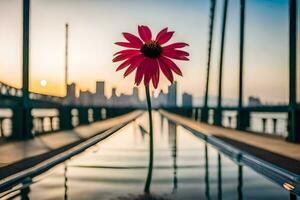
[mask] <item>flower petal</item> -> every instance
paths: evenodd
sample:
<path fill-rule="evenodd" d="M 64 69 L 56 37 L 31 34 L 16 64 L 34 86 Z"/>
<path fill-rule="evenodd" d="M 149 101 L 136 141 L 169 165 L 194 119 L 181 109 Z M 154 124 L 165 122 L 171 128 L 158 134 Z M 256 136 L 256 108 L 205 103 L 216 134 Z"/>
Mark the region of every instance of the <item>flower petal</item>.
<path fill-rule="evenodd" d="M 152 35 L 151 31 L 148 26 L 145 26 L 141 25 L 143 26 L 138 26 L 138 29 L 139 35 L 144 42 L 147 42 L 152 39 Z"/>
<path fill-rule="evenodd" d="M 169 49 L 165 50 L 164 49 L 163 54 L 166 56 L 170 55 L 168 54 L 172 55 L 181 56 L 179 57 L 185 56 L 189 56 L 189 53 L 184 51 L 172 49 L 167 50 Z"/>
<path fill-rule="evenodd" d="M 155 59 L 147 58 L 146 59 L 147 61 L 144 67 L 145 67 L 144 85 L 147 86 L 148 86 L 151 79 L 153 75 L 155 65 L 156 65 Z"/>
<path fill-rule="evenodd" d="M 118 67 L 116 70 L 117 71 L 124 69 L 126 67 L 131 64 L 131 63 L 130 59 L 128 59 L 125 61 L 120 65 Z"/>
<path fill-rule="evenodd" d="M 122 50 L 117 52 L 114 54 L 112 55 L 115 56 L 118 54 L 124 54 L 131 53 L 135 54 L 141 52 L 139 50 L 133 49 L 125 49 L 127 50 Z"/>
<path fill-rule="evenodd" d="M 182 60 L 190 60 L 185 56 L 189 56 L 189 53 L 185 52 L 186 51 L 174 50 L 166 50 L 165 52 L 164 50 L 162 55 L 166 57 L 168 57 L 173 59 Z"/>
<path fill-rule="evenodd" d="M 160 73 L 158 60 L 157 59 L 155 60 L 156 64 L 154 69 L 154 73 L 152 77 L 152 83 L 154 88 L 157 89 L 159 81 Z"/>
<path fill-rule="evenodd" d="M 169 68 L 177 74 L 181 76 L 182 76 L 182 72 L 181 71 L 178 67 L 173 61 L 168 58 L 161 56 L 161 58 L 160 58 L 163 62 L 165 65 L 165 66 Z"/>
<path fill-rule="evenodd" d="M 170 82 L 173 83 L 174 79 L 172 72 L 170 69 L 171 68 L 166 67 L 164 62 L 160 59 L 158 59 L 159 66 L 163 73 Z"/>
<path fill-rule="evenodd" d="M 132 34 L 124 32 L 123 35 L 132 45 L 133 46 L 136 48 L 141 48 L 143 44 L 143 42 L 136 36 Z"/>
<path fill-rule="evenodd" d="M 178 43 L 174 43 L 163 47 L 163 50 L 171 49 L 182 48 L 186 46 L 190 46 L 186 43 L 180 42 Z"/>
<path fill-rule="evenodd" d="M 161 37 L 163 35 L 166 33 L 167 33 L 168 29 L 167 27 L 163 29 L 157 34 L 157 35 L 155 40 L 158 41 Z"/>
<path fill-rule="evenodd" d="M 143 56 L 142 54 L 138 54 L 140 55 L 136 55 L 128 59 L 121 64 L 116 70 L 117 71 L 121 70 L 128 66 L 137 62 L 140 64 L 141 60 L 142 62 Z"/>
<path fill-rule="evenodd" d="M 120 54 L 114 58 L 113 59 L 112 61 L 115 62 L 121 61 L 132 57 L 136 55 L 139 55 L 140 54 L 139 50 L 137 53 L 131 53 L 133 52 Z"/>
<path fill-rule="evenodd" d="M 130 43 L 126 42 L 116 42 L 115 44 L 123 47 L 132 48 L 136 48 L 138 47 L 133 47 L 135 46 Z"/>
<path fill-rule="evenodd" d="M 140 65 L 144 58 L 144 56 L 143 55 L 140 55 L 136 56 L 131 59 L 130 60 L 131 64 L 127 69 L 124 74 L 124 79 L 127 76 L 133 71 Z"/>
<path fill-rule="evenodd" d="M 135 84 L 138 86 L 141 82 L 143 78 L 145 71 L 145 64 L 147 61 L 147 59 L 144 59 L 138 67 L 136 73 L 135 80 Z"/>
<path fill-rule="evenodd" d="M 162 34 L 161 35 L 161 36 L 157 38 L 157 42 L 161 45 L 165 44 L 166 43 L 170 40 L 174 33 L 175 32 L 166 32 Z"/>

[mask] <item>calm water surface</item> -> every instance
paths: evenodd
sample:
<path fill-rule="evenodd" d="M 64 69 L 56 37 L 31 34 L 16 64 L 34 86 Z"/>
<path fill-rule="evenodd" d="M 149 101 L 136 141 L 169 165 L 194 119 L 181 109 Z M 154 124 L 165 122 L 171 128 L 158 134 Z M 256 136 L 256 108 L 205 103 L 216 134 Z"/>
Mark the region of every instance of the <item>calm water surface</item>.
<path fill-rule="evenodd" d="M 155 150 L 153 178 L 151 188 L 152 193 L 164 199 L 226 199 L 231 200 L 238 199 L 263 200 L 267 199 L 278 200 L 289 199 L 289 193 L 269 180 L 261 176 L 246 166 L 239 166 L 228 158 L 220 154 L 211 146 L 205 143 L 185 129 L 162 118 L 158 113 L 154 113 L 154 128 Z M 79 155 L 48 172 L 36 178 L 34 183 L 22 191 L 24 197 L 18 196 L 14 199 L 46 199 L 50 200 L 63 199 L 132 199 L 136 195 L 142 194 L 147 173 L 148 155 L 148 137 L 143 128 L 147 131 L 147 115 L 143 116 L 128 125 L 110 137 Z"/>

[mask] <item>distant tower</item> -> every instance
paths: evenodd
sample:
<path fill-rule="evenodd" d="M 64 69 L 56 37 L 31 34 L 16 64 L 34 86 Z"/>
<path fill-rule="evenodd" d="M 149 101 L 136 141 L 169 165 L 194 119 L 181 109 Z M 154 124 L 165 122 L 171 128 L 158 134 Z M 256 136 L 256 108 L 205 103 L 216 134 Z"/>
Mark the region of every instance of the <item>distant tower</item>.
<path fill-rule="evenodd" d="M 68 83 L 68 49 L 69 43 L 68 45 L 69 41 L 68 42 L 69 38 L 69 26 L 67 22 L 65 25 L 65 87 L 67 91 Z M 67 96 L 67 92 L 66 90 L 66 94 Z"/>
<path fill-rule="evenodd" d="M 192 95 L 191 95 L 187 93 L 183 93 L 182 96 L 182 107 L 192 107 L 192 99 L 193 99 Z"/>
<path fill-rule="evenodd" d="M 92 96 L 95 96 L 92 98 L 94 98 L 93 102 L 94 102 L 93 104 L 97 106 L 102 106 L 106 105 L 105 88 L 105 82 L 103 81 L 97 81 L 96 84 L 96 93 Z"/>
<path fill-rule="evenodd" d="M 139 91 L 137 87 L 134 87 L 133 90 L 133 94 L 132 95 L 134 103 L 134 104 L 138 104 L 139 102 Z"/>
<path fill-rule="evenodd" d="M 96 94 L 100 96 L 105 96 L 105 82 L 103 81 L 97 81 L 96 84 Z"/>
<path fill-rule="evenodd" d="M 168 87 L 167 102 L 167 106 L 173 107 L 177 106 L 177 83 L 176 81 Z"/>

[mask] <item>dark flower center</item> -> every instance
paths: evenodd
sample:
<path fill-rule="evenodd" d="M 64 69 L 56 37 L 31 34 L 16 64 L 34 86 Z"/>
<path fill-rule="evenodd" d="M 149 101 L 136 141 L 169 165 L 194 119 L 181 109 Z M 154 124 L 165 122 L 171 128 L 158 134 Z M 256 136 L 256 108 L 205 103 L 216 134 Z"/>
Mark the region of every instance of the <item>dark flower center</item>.
<path fill-rule="evenodd" d="M 142 46 L 141 51 L 146 57 L 154 58 L 159 57 L 162 52 L 162 48 L 157 41 L 154 41 L 152 40 L 146 43 Z"/>

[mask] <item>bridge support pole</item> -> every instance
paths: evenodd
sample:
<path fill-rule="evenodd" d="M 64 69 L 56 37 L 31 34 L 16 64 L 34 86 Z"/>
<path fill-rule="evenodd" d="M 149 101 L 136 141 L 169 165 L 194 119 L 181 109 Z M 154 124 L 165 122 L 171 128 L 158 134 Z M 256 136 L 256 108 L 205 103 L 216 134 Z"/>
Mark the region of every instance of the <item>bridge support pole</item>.
<path fill-rule="evenodd" d="M 239 71 L 239 97 L 238 104 L 237 123 L 237 129 L 242 130 L 243 130 L 245 129 L 244 124 L 245 126 L 244 120 L 245 122 L 244 116 L 245 114 L 243 108 L 243 73 L 244 55 L 244 31 L 245 13 L 245 0 L 240 0 L 240 52 Z"/>
<path fill-rule="evenodd" d="M 59 108 L 59 117 L 60 129 L 63 130 L 69 130 L 73 128 L 72 123 L 72 117 L 71 112 L 72 108 L 68 106 L 63 106 Z"/>
<path fill-rule="evenodd" d="M 211 61 L 212 43 L 213 38 L 214 22 L 215 14 L 216 0 L 211 0 L 210 17 L 209 33 L 208 50 L 208 56 L 207 69 L 206 80 L 206 84 L 204 100 L 204 106 L 202 110 L 201 111 L 201 121 L 204 122 L 208 122 L 208 110 L 209 112 L 208 105 L 208 101 L 209 87 L 210 69 Z"/>
<path fill-rule="evenodd" d="M 23 112 L 21 123 L 19 124 L 22 128 L 22 138 L 31 138 L 32 136 L 32 131 L 31 133 L 32 126 L 31 111 L 30 107 L 29 90 L 29 42 L 30 20 L 30 0 L 23 0 L 23 78 L 22 83 L 23 81 L 22 92 L 23 92 L 22 97 L 22 114 Z"/>
<path fill-rule="evenodd" d="M 288 141 L 293 142 L 300 142 L 300 113 L 299 109 L 297 109 L 297 77 L 297 0 L 290 0 L 289 3 L 289 79 L 290 83 L 289 87 L 290 91 L 289 98 L 289 106 L 290 110 L 289 115 L 289 128 Z"/>
<path fill-rule="evenodd" d="M 98 121 L 102 120 L 101 119 L 101 108 L 100 107 L 96 107 L 94 108 L 93 109 L 93 117 L 95 122 Z"/>
<path fill-rule="evenodd" d="M 227 14 L 228 0 L 226 0 L 224 1 L 223 14 L 222 31 L 221 36 L 221 40 L 220 55 L 219 72 L 219 76 L 218 95 L 218 103 L 217 108 L 214 113 L 214 124 L 218 126 L 222 126 L 222 88 L 223 70 L 223 58 L 224 52 L 225 36 L 226 30 Z"/>
<path fill-rule="evenodd" d="M 78 115 L 79 113 L 79 124 L 82 125 L 89 124 L 88 115 L 88 107 L 81 107 L 77 110 L 79 111 Z"/>

